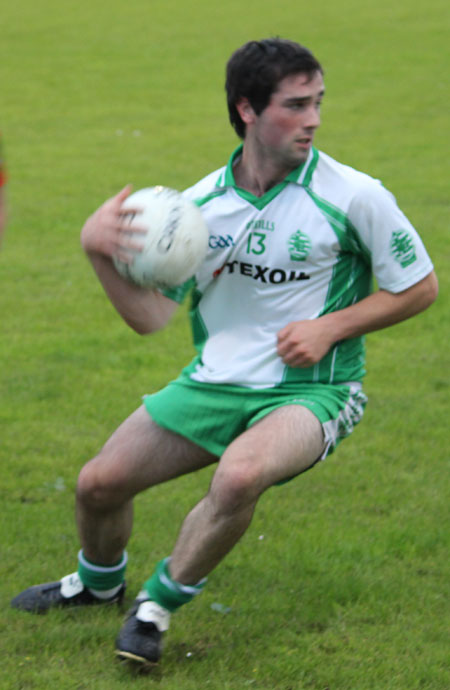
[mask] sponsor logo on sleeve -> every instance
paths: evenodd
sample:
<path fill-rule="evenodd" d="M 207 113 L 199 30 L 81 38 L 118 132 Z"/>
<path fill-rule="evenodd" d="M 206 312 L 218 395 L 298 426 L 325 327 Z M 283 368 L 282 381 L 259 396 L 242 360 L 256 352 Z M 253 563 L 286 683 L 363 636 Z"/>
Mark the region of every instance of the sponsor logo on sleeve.
<path fill-rule="evenodd" d="M 395 260 L 400 264 L 402 268 L 405 268 L 413 263 L 417 259 L 413 239 L 409 231 L 400 229 L 392 233 L 390 248 L 391 253 Z"/>

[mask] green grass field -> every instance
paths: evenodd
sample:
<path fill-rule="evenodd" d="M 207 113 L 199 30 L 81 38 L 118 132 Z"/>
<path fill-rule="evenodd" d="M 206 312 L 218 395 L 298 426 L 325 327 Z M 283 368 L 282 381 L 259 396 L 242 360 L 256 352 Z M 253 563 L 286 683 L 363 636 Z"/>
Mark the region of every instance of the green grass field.
<path fill-rule="evenodd" d="M 449 690 L 448 657 L 448 535 L 449 499 L 447 421 L 449 413 L 448 238 L 448 37 L 448 2 L 326 0 L 309 5 L 287 0 L 183 3 L 179 0 L 66 2 L 17 0 L 2 7 L 0 50 L 0 122 L 8 168 L 9 224 L 0 257 L 0 442 L 2 518 L 0 572 L 2 613 L 0 687 L 6 689 L 111 690 L 155 687 L 164 690 Z M 113 643 L 123 615 L 117 610 L 54 612 L 39 618 L 10 610 L 9 599 L 28 585 L 59 578 L 75 569 L 78 544 L 73 523 L 74 488 L 79 468 L 96 452 L 120 421 L 139 404 L 141 395 L 164 386 L 192 356 L 184 306 L 167 330 L 145 339 L 127 329 L 108 302 L 79 246 L 79 231 L 86 217 L 104 200 L 130 182 L 137 188 L 161 183 L 182 189 L 225 162 L 236 141 L 227 119 L 223 86 L 224 65 L 230 53 L 245 40 L 279 34 L 307 44 L 324 64 L 328 91 L 317 146 L 340 160 L 382 179 L 424 238 L 440 278 L 440 297 L 430 310 L 413 320 L 369 337 L 366 388 L 370 401 L 364 422 L 329 461 L 302 478 L 265 494 L 247 535 L 211 577 L 205 593 L 173 619 L 163 663 L 151 676 L 136 675 L 114 660 Z M 130 544 L 129 599 L 133 597 L 157 560 L 168 553 L 184 515 L 205 493 L 213 470 L 209 469 L 146 493 L 137 499 L 135 530 Z"/>

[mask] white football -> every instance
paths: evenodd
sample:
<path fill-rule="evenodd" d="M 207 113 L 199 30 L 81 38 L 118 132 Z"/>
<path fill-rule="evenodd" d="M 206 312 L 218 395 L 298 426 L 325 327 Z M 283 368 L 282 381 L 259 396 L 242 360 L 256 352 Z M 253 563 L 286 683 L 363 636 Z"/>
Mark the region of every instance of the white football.
<path fill-rule="evenodd" d="M 136 233 L 133 239 L 144 245 L 142 251 L 133 251 L 132 263 L 128 264 L 113 256 L 113 261 L 117 271 L 126 279 L 140 286 L 147 287 L 170 288 L 181 284 L 193 276 L 204 260 L 207 252 L 209 235 L 208 228 L 198 207 L 176 190 L 161 186 L 157 186 L 139 190 L 128 197 L 122 205 L 122 209 L 137 209 L 138 213 L 130 215 L 130 227 L 138 226 L 147 230 L 146 234 Z"/>

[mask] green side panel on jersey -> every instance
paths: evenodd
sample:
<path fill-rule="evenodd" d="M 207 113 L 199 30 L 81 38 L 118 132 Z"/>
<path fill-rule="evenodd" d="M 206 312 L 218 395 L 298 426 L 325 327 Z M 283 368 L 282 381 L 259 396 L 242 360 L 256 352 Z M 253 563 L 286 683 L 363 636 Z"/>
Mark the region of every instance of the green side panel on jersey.
<path fill-rule="evenodd" d="M 326 300 L 319 316 L 346 308 L 368 296 L 371 291 L 372 275 L 369 267 L 362 257 L 343 252 L 334 267 Z M 315 366 L 315 380 L 327 380 L 331 383 L 336 381 L 351 380 L 360 380 L 365 373 L 364 364 L 365 356 L 364 337 L 357 337 L 337 343 L 323 360 Z"/>
<path fill-rule="evenodd" d="M 327 296 L 323 307 L 319 316 L 342 309 L 368 296 L 371 292 L 372 278 L 372 274 L 368 265 L 361 257 L 347 252 L 342 252 L 339 256 L 333 268 L 332 278 L 329 283 Z"/>
<path fill-rule="evenodd" d="M 307 187 L 308 194 L 323 214 L 336 234 L 341 248 L 341 252 L 334 266 L 324 305 L 318 317 L 346 308 L 368 296 L 372 288 L 372 277 L 369 253 L 361 241 L 356 230 L 342 211 L 317 195 Z M 312 367 L 306 369 L 286 368 L 283 381 L 288 382 L 307 380 L 326 383 L 361 380 L 365 373 L 364 363 L 365 359 L 364 337 L 358 337 L 336 343 L 323 359 Z"/>
<path fill-rule="evenodd" d="M 365 356 L 364 337 L 342 341 L 334 346 L 326 356 L 314 368 L 314 379 L 320 382 L 337 383 L 342 383 L 346 381 L 361 381 L 365 373 Z"/>
<path fill-rule="evenodd" d="M 363 336 L 338 342 L 319 363 L 309 368 L 294 368 L 286 367 L 282 381 L 288 383 L 307 381 L 326 383 L 332 383 L 361 380 L 365 373 L 365 349 Z M 371 294 L 371 273 L 366 263 L 358 256 L 343 252 L 338 258 L 333 270 L 325 303 L 318 317 L 343 309 Z"/>
<path fill-rule="evenodd" d="M 319 197 L 308 188 L 308 193 L 325 217 L 336 234 L 340 245 L 341 251 L 334 266 L 324 305 L 319 316 L 342 309 L 368 296 L 371 292 L 372 284 L 371 258 L 369 252 L 362 242 L 356 230 L 347 217 L 341 210 Z"/>
<path fill-rule="evenodd" d="M 364 244 L 353 226 L 344 212 L 312 191 L 308 186 L 307 191 L 310 197 L 326 218 L 337 235 L 340 244 L 343 251 L 349 251 L 356 254 L 361 254 L 370 266 L 371 261 L 370 252 Z"/>
<path fill-rule="evenodd" d="M 180 285 L 173 288 L 169 288 L 162 290 L 162 294 L 180 304 L 182 303 L 188 293 L 192 288 L 195 284 L 195 278 L 190 278 L 184 283 Z"/>
<path fill-rule="evenodd" d="M 189 377 L 202 362 L 202 354 L 204 346 L 209 336 L 207 328 L 198 307 L 202 294 L 198 289 L 193 289 L 191 297 L 191 307 L 189 312 L 193 342 L 198 354 L 191 361 L 183 370 L 183 373 Z"/>
<path fill-rule="evenodd" d="M 199 290 L 195 289 L 192 294 L 192 299 L 190 313 L 190 317 L 194 346 L 201 356 L 201 354 L 209 334 L 207 328 L 199 310 L 198 305 L 201 299 L 202 294 Z"/>

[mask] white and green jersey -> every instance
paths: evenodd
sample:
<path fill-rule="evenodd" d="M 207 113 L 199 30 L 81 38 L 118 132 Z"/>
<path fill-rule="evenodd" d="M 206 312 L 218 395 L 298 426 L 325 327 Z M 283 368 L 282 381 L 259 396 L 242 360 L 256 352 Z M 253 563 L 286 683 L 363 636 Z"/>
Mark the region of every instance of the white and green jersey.
<path fill-rule="evenodd" d="M 374 275 L 380 288 L 395 293 L 412 286 L 431 272 L 432 264 L 416 231 L 398 207 L 393 197 L 379 182 L 312 149 L 307 161 L 260 198 L 236 186 L 233 174 L 233 159 L 241 153 L 240 146 L 231 157 L 228 165 L 206 177 L 183 193 L 199 205 L 210 230 L 209 249 L 206 259 L 192 281 L 166 294 L 179 302 L 193 286 L 192 327 L 198 355 L 185 371 L 196 381 L 259 388 L 271 387 L 282 383 L 359 381 L 364 373 L 364 339 L 360 337 L 337 343 L 319 363 L 309 368 L 292 368 L 285 365 L 277 353 L 277 332 L 290 322 L 314 318 L 345 308 L 370 294 Z"/>

